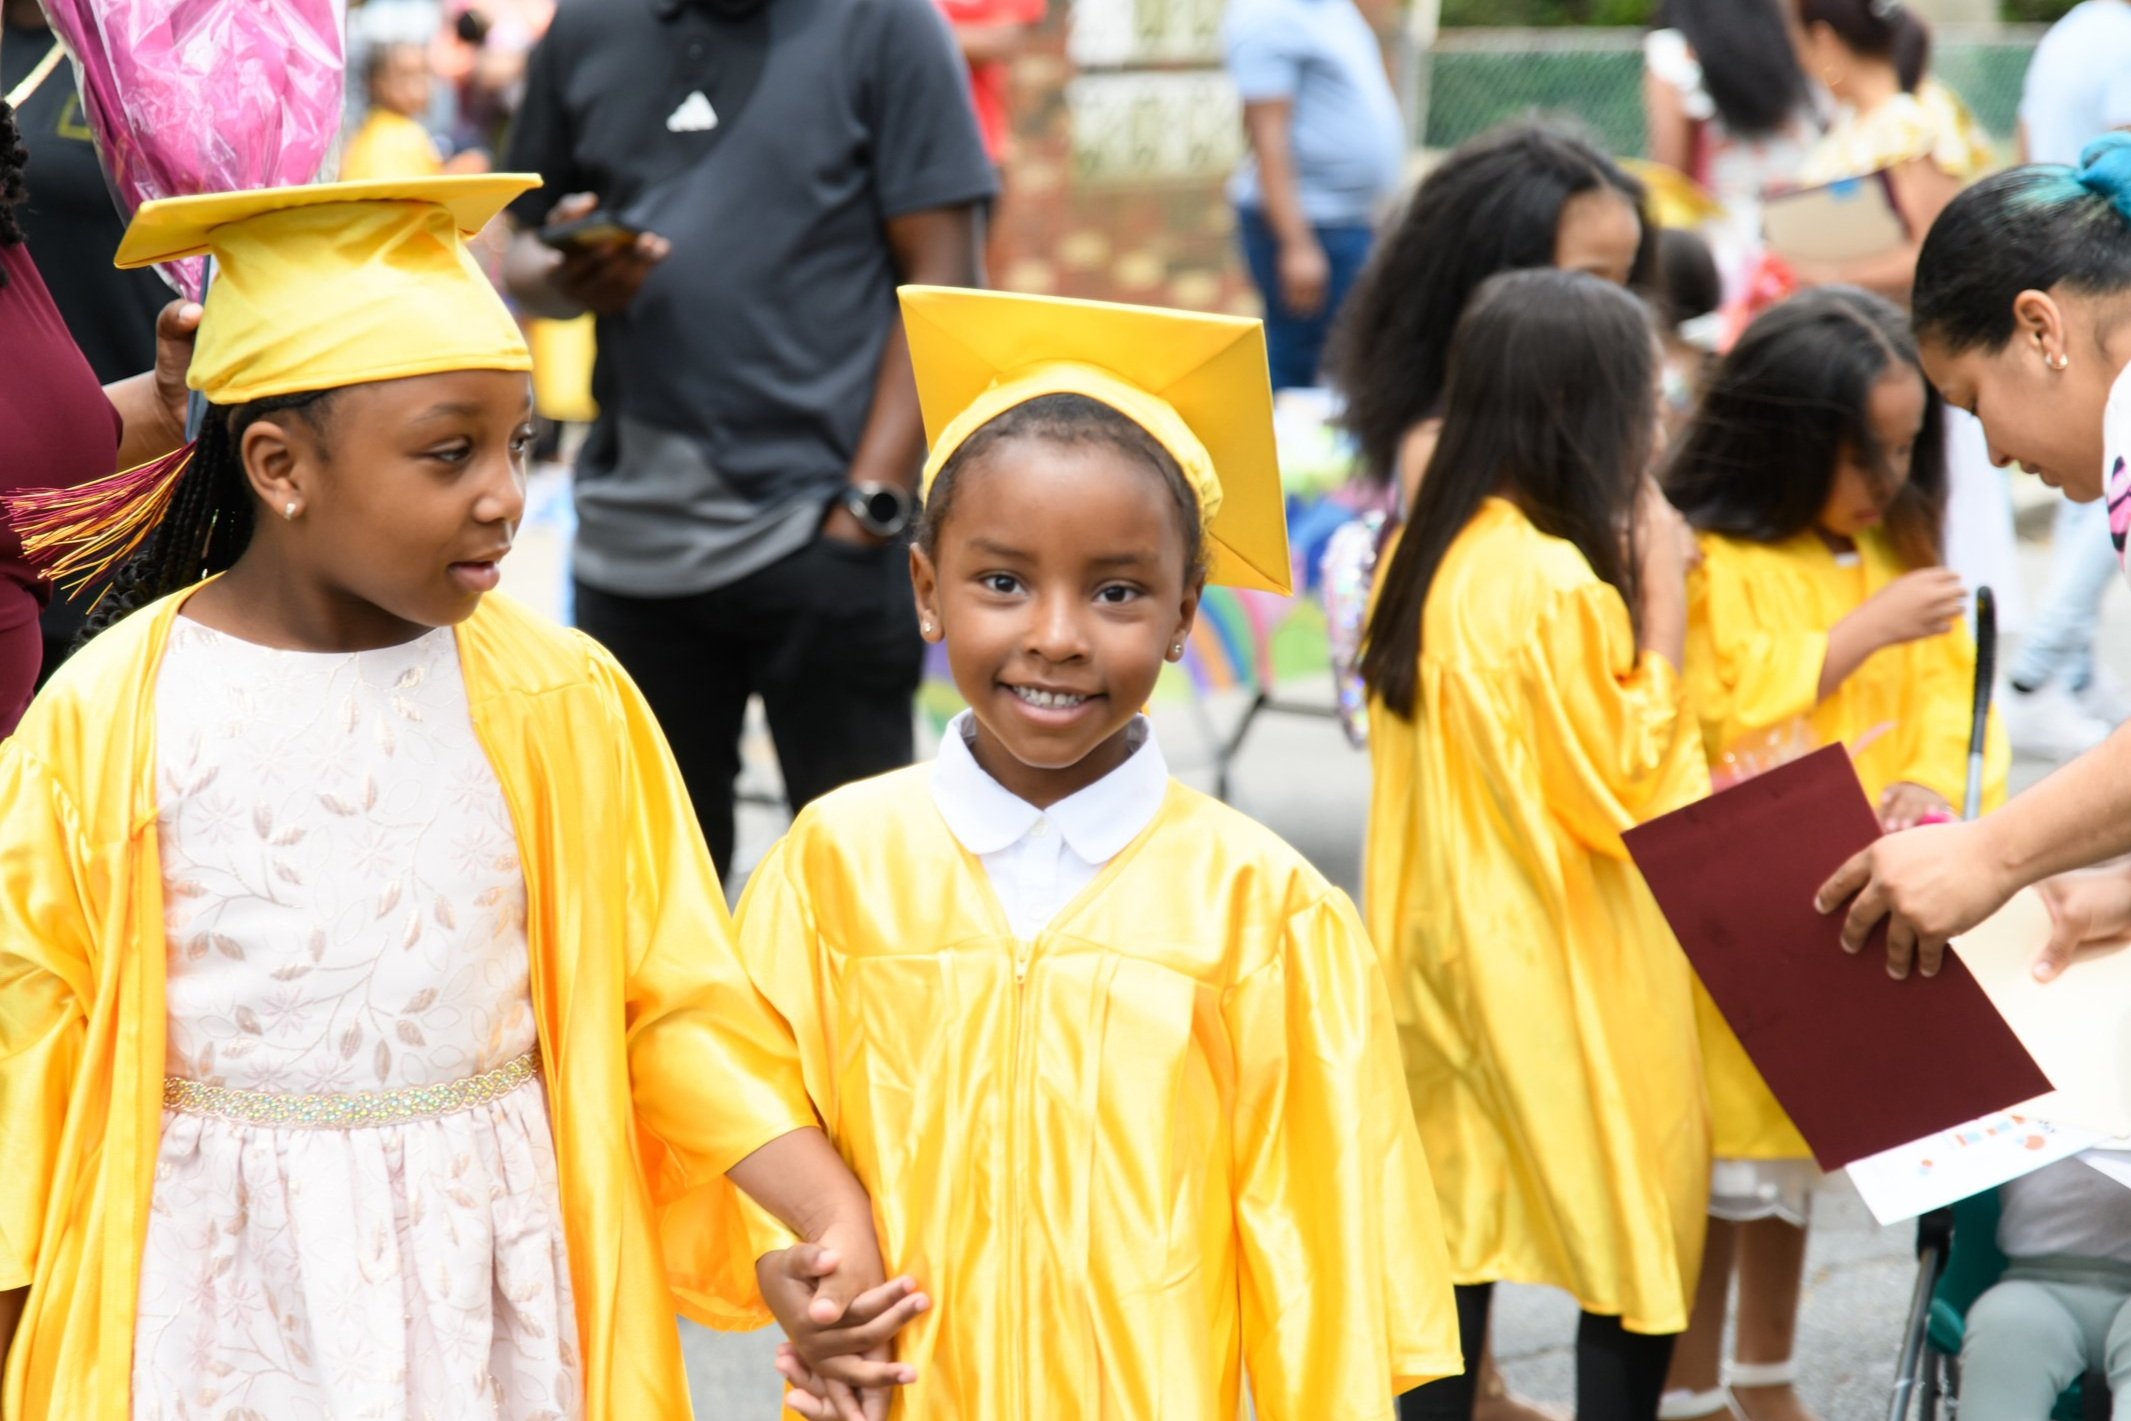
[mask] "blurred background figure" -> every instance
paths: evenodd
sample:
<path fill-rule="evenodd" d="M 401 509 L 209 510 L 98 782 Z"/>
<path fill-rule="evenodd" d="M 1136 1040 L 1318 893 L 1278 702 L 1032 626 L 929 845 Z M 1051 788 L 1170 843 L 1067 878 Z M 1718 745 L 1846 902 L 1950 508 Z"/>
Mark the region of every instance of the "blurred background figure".
<path fill-rule="evenodd" d="M 2070 759 L 2093 747 L 2131 713 L 2131 700 L 2117 681 L 2096 664 L 2093 647 L 2104 596 L 2115 582 L 2116 562 L 2105 503 L 2077 504 L 2059 499 L 2054 517 L 2051 581 L 2009 670 L 2010 693 L 2003 698 L 2007 728 L 2016 751 L 2048 759 Z M 2037 47 L 2025 77 L 2020 110 L 2021 161 L 2073 164 L 2087 141 L 2108 130 L 2131 127 L 2131 4 L 2124 0 L 2083 0 L 2051 28 Z"/>
<path fill-rule="evenodd" d="M 987 227 L 987 266 L 995 275 L 1001 265 L 999 237 L 1005 208 L 1012 200 L 1012 64 L 1025 49 L 1036 26 L 1045 18 L 1046 0 L 934 0 L 948 22 L 969 73 L 971 97 L 986 151 L 998 172 L 999 196 L 993 205 Z"/>
<path fill-rule="evenodd" d="M 110 384 L 146 369 L 154 362 L 156 317 L 173 294 L 151 270 L 117 271 L 111 263 L 123 230 L 79 102 L 71 64 L 48 61 L 56 43 L 36 0 L 4 0 L 4 31 L 0 31 L 0 94 L 12 93 L 43 71 L 17 107 L 16 120 L 29 156 L 22 175 L 27 196 L 14 215 L 38 258 L 39 272 L 57 310 L 100 383 Z M 39 685 L 62 661 L 96 592 L 92 587 L 71 598 L 56 592 L 42 617 L 44 653 Z"/>
<path fill-rule="evenodd" d="M 1644 100 L 1650 159 L 1688 176 L 1720 206 L 1723 212 L 1703 224 L 1729 300 L 1740 295 L 1761 249 L 1761 197 L 1766 189 L 1793 183 L 1820 131 L 1810 86 L 1796 58 L 1785 0 L 1665 0 L 1644 42 Z"/>
<path fill-rule="evenodd" d="M 1230 184 L 1243 252 L 1263 302 L 1274 389 L 1315 386 L 1332 320 L 1368 259 L 1375 223 L 1404 173 L 1406 134 L 1380 38 L 1353 0 L 1231 0 L 1221 23 L 1226 65 L 1240 93 L 1249 152 Z"/>
<path fill-rule="evenodd" d="M 434 81 L 426 46 L 397 40 L 371 48 L 364 72 L 370 109 L 348 142 L 342 154 L 340 178 L 349 181 L 487 172 L 490 166 L 487 153 L 470 148 L 444 160 L 435 140 L 421 120 L 431 110 Z"/>

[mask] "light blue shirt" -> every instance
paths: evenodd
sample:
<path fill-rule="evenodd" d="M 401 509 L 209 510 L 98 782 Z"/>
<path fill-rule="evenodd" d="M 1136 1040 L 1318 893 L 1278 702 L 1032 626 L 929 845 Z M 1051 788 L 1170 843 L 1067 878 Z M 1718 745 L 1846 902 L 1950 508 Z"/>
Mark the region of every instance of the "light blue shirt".
<path fill-rule="evenodd" d="M 2086 142 L 2112 129 L 2131 127 L 2131 4 L 2124 0 L 2083 0 L 2054 25 L 2036 48 L 2025 78 L 2020 116 L 2026 129 L 2030 161 L 2075 165 Z"/>
<path fill-rule="evenodd" d="M 1244 103 L 1287 99 L 1292 105 L 1291 136 L 1302 208 L 1313 225 L 1368 224 L 1402 179 L 1406 130 L 1385 70 L 1378 40 L 1352 0 L 1231 0 L 1223 19 L 1222 37 L 1227 67 Z M 1230 183 L 1230 198 L 1241 207 L 1264 206 L 1255 157 L 1247 157 Z"/>

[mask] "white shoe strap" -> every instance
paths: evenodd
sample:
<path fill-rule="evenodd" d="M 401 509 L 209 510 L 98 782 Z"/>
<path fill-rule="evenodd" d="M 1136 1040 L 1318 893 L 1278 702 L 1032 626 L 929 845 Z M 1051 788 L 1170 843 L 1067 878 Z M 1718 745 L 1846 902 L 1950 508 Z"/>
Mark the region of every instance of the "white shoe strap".
<path fill-rule="evenodd" d="M 1731 1362 L 1724 1367 L 1724 1376 L 1727 1386 L 1753 1388 L 1791 1385 L 1795 1379 L 1794 1367 L 1791 1358 L 1777 1362 L 1756 1364 Z"/>
<path fill-rule="evenodd" d="M 1707 1421 L 1711 1418 L 1725 1418 L 1734 1415 L 1731 1396 L 1726 1388 L 1718 1388 L 1698 1392 L 1675 1390 L 1666 1392 L 1661 1399 L 1657 1415 L 1660 1421 Z"/>

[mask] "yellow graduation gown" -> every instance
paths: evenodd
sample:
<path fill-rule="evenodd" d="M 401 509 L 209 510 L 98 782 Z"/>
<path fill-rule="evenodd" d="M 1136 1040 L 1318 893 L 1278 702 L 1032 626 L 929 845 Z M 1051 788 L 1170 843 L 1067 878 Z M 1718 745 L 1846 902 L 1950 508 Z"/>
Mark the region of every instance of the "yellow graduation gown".
<path fill-rule="evenodd" d="M 1402 1087 L 1388 1001 L 1376 961 L 1347 900 L 1268 830 L 1174 782 L 1155 820 L 1034 941 L 1017 942 L 980 866 L 949 833 L 920 766 L 842 789 L 809 807 L 752 877 L 739 912 L 741 951 L 758 984 L 795 1028 L 812 1097 L 834 1140 L 871 1193 L 890 1269 L 913 1273 L 938 1301 L 897 1343 L 920 1380 L 898 1394 L 894 1415 L 933 1421 L 1233 1421 L 1244 1366 L 1262 1421 L 1390 1421 L 1395 1391 L 1459 1370 L 1459 1349 L 1438 1217 Z"/>
<path fill-rule="evenodd" d="M 1857 558 L 1842 562 L 1813 531 L 1771 545 L 1712 533 L 1699 535 L 1703 564 L 1691 574 L 1686 688 L 1712 766 L 1736 746 L 1765 747 L 1770 735 L 1802 721 L 1809 733 L 1808 747 L 1842 743 L 1853 746 L 1854 765 L 1874 803 L 1888 786 L 1907 781 L 1935 791 L 1958 810 L 1964 797 L 1976 648 L 1965 624 L 1939 636 L 1877 651 L 1822 702 L 1816 694 L 1833 626 L 1906 570 L 1882 533 L 1872 529 L 1857 540 Z M 1811 1154 L 1699 983 L 1696 992 L 1717 1157 L 1738 1159 L 1797 1158 Z M 1986 740 L 1985 804 L 1994 806 L 2004 795 L 2011 754 L 1995 717 Z"/>
<path fill-rule="evenodd" d="M 768 1322 L 752 1279 L 758 1228 L 723 1172 L 767 1142 L 813 1121 L 789 1033 L 749 984 L 735 951 L 718 884 L 666 745 L 633 685 L 597 645 L 491 595 L 456 634 L 473 720 L 510 805 L 526 882 L 532 994 L 549 1101 L 590 1421 L 690 1416 L 672 1311 L 731 1328 Z M 165 940 L 154 787 L 154 688 L 163 645 L 182 596 L 157 604 L 102 635 L 67 666 L 0 750 L 0 1245 L 0 1289 L 32 1288 L 4 1381 L 8 1416 L 103 1421 L 128 1415 L 135 1295 L 158 1142 L 165 1059 Z"/>
<path fill-rule="evenodd" d="M 1391 975 L 1412 1098 L 1441 1199 L 1457 1283 L 1516 1281 L 1553 1284 L 1638 1333 L 1683 1331 L 1700 1262 L 1710 1154 L 1687 962 L 1619 839 L 1624 829 L 1701 797 L 1708 779 L 1675 671 L 1659 656 L 1638 654 L 1626 605 L 1570 543 L 1540 533 L 1511 503 L 1488 501 L 1450 548 L 1427 598 L 1415 718 L 1371 707 L 1372 792 L 1363 885 L 1369 927 Z"/>

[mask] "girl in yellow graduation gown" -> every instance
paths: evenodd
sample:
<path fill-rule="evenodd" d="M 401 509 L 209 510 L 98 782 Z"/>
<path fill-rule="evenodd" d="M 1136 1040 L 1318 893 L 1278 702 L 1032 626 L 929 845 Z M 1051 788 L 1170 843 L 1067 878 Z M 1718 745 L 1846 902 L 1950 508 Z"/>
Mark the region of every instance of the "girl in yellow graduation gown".
<path fill-rule="evenodd" d="M 1371 694 L 1372 792 L 1364 886 L 1370 928 L 1393 978 L 1412 1100 L 1444 1210 L 1467 1358 L 1479 1349 L 1489 1287 L 1498 1280 L 1552 1284 L 1571 1292 L 1585 1313 L 1578 1337 L 1578 1416 L 1651 1420 L 1699 1263 L 1709 1155 L 1687 963 L 1621 844 L 1621 831 L 1705 794 L 1708 780 L 1680 684 L 1687 535 L 1649 476 L 1658 420 L 1655 341 L 1645 309 L 1629 294 L 1583 274 L 1535 270 L 1493 277 L 1466 311 L 1453 352 L 1443 430 L 1399 545 L 1381 576 L 1362 663 Z M 1470 1385 L 1445 1381 L 1408 1396 L 1407 1418 L 1469 1417 Z"/>
<path fill-rule="evenodd" d="M 1938 397 L 1924 377 L 1905 319 L 1891 303 L 1854 288 L 1830 287 L 1799 296 L 1760 316 L 1721 363 L 1665 474 L 1668 493 L 1697 532 L 1703 561 L 1689 579 L 1688 691 L 1712 770 L 1720 785 L 1824 744 L 1849 745 L 1860 778 L 1890 832 L 1951 812 L 1964 798 L 1976 649 L 1960 617 L 1965 595 L 1957 575 L 1937 564 L 1946 486 Z M 1694 1324 L 1677 1357 L 1669 1416 L 1726 1416 L 1735 1401 L 1754 1419 L 1804 1416 L 1792 1392 L 1790 1365 L 1810 1195 L 1819 1177 L 1808 1150 L 1709 999 L 1696 989 L 1714 1131 L 1713 1224 Z M 1986 802 L 2002 794 L 2009 754 L 1994 723 L 1986 749 Z M 1719 1355 L 1735 1258 L 1740 1303 L 1735 1358 L 1720 1370 Z"/>
<path fill-rule="evenodd" d="M 738 915 L 747 969 L 796 1034 L 815 1108 L 874 1199 L 886 1256 L 923 1273 L 938 1306 L 904 1333 L 897 1354 L 918 1373 L 895 1405 L 923 1421 L 1231 1421 L 1245 1376 L 1263 1421 L 1393 1417 L 1393 1393 L 1458 1367 L 1440 1224 L 1403 1090 L 1386 985 L 1348 900 L 1271 832 L 1168 777 L 1142 709 L 1165 662 L 1181 657 L 1204 577 L 1283 592 L 1290 578 L 1258 322 L 969 291 L 908 288 L 901 297 L 932 451 L 913 571 L 923 633 L 944 648 L 969 712 L 950 725 L 939 761 L 838 790 L 808 807 L 752 877 Z"/>
<path fill-rule="evenodd" d="M 844 1356 L 810 1319 L 823 1259 L 781 1241 L 740 1192 L 841 1255 L 820 1292 L 847 1299 L 879 1268 L 865 1197 L 816 1127 L 789 1031 L 746 981 L 708 857 L 665 742 L 628 678 L 597 646 L 485 594 L 522 511 L 530 395 L 523 339 L 461 242 L 532 177 L 290 188 L 146 204 L 121 251 L 133 265 L 211 251 L 217 263 L 189 380 L 212 401 L 189 459 L 11 505 L 33 553 L 95 563 L 148 534 L 97 616 L 104 629 L 40 697 L 0 754 L 0 1341 L 8 1356 L 0 1411 L 17 1418 L 462 1414 L 625 1421 L 690 1415 L 673 1311 L 732 1328 L 780 1318 L 841 1382 L 890 1382 L 897 1369 Z M 919 1301 L 889 1284 L 867 1306 L 890 1326 Z"/>

